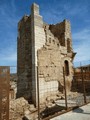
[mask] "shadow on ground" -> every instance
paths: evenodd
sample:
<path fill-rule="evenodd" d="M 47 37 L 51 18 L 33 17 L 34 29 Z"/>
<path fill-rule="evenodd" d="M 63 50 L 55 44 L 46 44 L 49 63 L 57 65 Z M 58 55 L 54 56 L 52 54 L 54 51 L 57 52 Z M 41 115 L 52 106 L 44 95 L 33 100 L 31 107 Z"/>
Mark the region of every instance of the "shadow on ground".
<path fill-rule="evenodd" d="M 78 113 L 80 113 L 90 115 L 90 113 L 83 112 L 85 111 L 81 108 L 76 108 L 78 109 L 74 109 L 73 112 Z"/>

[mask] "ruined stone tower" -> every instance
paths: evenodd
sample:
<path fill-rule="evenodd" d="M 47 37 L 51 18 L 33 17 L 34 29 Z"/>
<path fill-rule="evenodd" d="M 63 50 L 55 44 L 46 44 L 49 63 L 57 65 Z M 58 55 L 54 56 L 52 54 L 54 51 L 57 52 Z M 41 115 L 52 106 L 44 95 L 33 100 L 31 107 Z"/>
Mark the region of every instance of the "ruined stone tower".
<path fill-rule="evenodd" d="M 43 22 L 42 16 L 39 13 L 39 7 L 38 5 L 34 3 L 31 8 L 31 14 L 30 16 L 26 16 L 26 15 L 19 21 L 18 26 L 18 40 L 17 61 L 18 78 L 17 91 L 17 97 L 19 97 L 23 96 L 27 99 L 32 100 L 33 104 L 37 104 L 37 65 L 38 67 L 38 75 L 40 95 L 40 103 L 44 102 L 47 98 L 47 97 L 52 95 L 53 94 L 58 94 L 63 91 L 63 66 L 65 69 L 65 74 L 67 86 L 67 91 L 69 92 L 71 87 L 71 83 L 73 74 L 73 67 L 72 60 L 73 62 L 74 53 L 72 47 L 71 28 L 70 23 L 67 19 L 62 22 L 58 23 L 54 25 L 50 25 Z"/>

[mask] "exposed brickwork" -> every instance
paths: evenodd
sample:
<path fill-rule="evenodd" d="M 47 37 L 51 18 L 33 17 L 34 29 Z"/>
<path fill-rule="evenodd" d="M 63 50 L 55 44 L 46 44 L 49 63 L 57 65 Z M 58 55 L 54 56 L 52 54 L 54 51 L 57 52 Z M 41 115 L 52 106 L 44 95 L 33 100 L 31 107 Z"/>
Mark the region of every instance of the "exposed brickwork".
<path fill-rule="evenodd" d="M 66 20 L 65 20 L 62 22 L 55 25 L 49 25 L 43 22 L 42 16 L 39 15 L 39 6 L 35 4 L 33 4 L 31 8 L 31 15 L 29 16 L 24 16 L 18 25 L 18 34 L 19 32 L 18 39 L 18 78 L 19 76 L 18 82 L 17 93 L 17 97 L 23 96 L 27 98 L 31 98 L 32 101 L 36 104 L 37 104 L 37 65 L 39 69 L 39 80 L 40 96 L 40 100 L 41 104 L 43 101 L 44 103 L 48 96 L 49 96 L 53 94 L 57 94 L 61 92 L 63 92 L 63 68 L 64 66 L 67 72 L 67 69 L 69 73 L 67 74 L 66 75 L 67 91 L 69 92 L 71 88 L 71 84 L 73 73 L 73 66 L 72 62 L 74 55 L 72 47 L 72 42 L 71 33 L 70 22 Z"/>

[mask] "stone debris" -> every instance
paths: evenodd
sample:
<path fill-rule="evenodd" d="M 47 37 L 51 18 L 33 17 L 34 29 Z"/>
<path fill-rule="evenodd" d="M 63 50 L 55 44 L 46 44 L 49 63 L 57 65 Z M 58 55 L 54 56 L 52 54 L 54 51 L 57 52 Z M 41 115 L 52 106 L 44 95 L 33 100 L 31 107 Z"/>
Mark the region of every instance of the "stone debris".
<path fill-rule="evenodd" d="M 34 113 L 30 114 L 25 114 L 23 118 L 21 119 L 26 120 L 38 120 L 38 117 L 37 113 Z"/>
<path fill-rule="evenodd" d="M 33 105 L 35 104 L 29 104 L 27 100 L 26 100 L 22 97 L 14 100 L 12 100 L 10 102 L 10 119 L 8 120 L 38 120 L 38 113 L 37 108 Z M 51 96 L 48 96 L 46 102 L 42 104 L 40 104 L 40 111 L 42 111 L 47 108 L 52 108 L 57 105 L 63 107 L 65 107 L 65 98 L 64 94 L 59 93 L 55 96 L 56 95 L 49 97 Z M 77 105 L 77 101 L 79 98 L 80 102 L 81 102 L 81 99 L 80 98 L 84 97 L 82 95 L 82 94 L 75 92 L 70 92 L 67 96 L 67 101 L 68 107 L 73 107 Z"/>
<path fill-rule="evenodd" d="M 8 120 L 23 120 L 21 119 L 25 116 L 29 116 L 33 117 L 34 115 L 32 113 L 37 111 L 37 110 L 34 106 L 33 104 L 29 104 L 27 100 L 26 100 L 22 97 L 14 100 L 12 100 L 10 102 L 10 111 L 9 109 L 10 113 L 10 119 Z"/>
<path fill-rule="evenodd" d="M 77 92 L 71 92 L 66 96 L 69 98 L 75 98 L 79 96 L 80 94 Z"/>

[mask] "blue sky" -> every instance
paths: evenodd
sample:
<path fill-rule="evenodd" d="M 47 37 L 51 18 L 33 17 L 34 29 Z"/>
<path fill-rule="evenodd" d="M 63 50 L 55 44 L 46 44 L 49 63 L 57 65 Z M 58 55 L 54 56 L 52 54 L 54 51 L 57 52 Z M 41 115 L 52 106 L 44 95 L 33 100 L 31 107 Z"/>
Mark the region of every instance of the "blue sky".
<path fill-rule="evenodd" d="M 17 25 L 18 21 L 22 18 L 22 16 L 26 14 L 29 15 L 30 13 L 30 7 L 33 2 L 36 2 L 40 7 L 40 13 L 43 17 L 44 21 L 50 24 L 55 24 L 55 23 L 63 21 L 65 19 L 66 19 L 70 20 L 71 24 L 72 33 L 73 45 L 74 51 L 78 53 L 77 54 L 75 58 L 75 62 L 84 61 L 88 61 L 89 64 L 90 62 L 90 21 L 90 0 L 0 0 L 0 65 L 5 65 L 16 66 L 17 64 Z"/>

